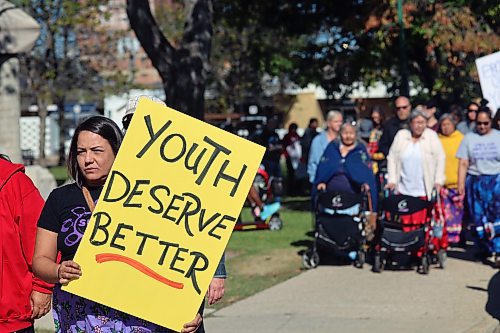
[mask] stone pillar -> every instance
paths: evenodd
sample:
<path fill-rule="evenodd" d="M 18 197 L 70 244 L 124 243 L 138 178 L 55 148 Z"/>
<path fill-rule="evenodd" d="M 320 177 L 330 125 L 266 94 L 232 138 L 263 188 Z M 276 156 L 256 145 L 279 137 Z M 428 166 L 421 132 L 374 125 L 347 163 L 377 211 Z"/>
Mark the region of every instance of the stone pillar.
<path fill-rule="evenodd" d="M 17 56 L 21 53 L 30 51 L 39 35 L 40 26 L 33 18 L 11 3 L 5 0 L 0 0 L 0 153 L 8 155 L 13 162 L 22 162 L 20 147 L 20 105 L 19 62 Z"/>
<path fill-rule="evenodd" d="M 11 57 L 1 62 L 0 67 L 0 128 L 0 152 L 9 156 L 12 161 L 18 163 L 22 162 L 20 147 L 20 127 L 19 123 L 20 115 L 20 102 L 19 79 L 19 61 L 17 57 Z"/>

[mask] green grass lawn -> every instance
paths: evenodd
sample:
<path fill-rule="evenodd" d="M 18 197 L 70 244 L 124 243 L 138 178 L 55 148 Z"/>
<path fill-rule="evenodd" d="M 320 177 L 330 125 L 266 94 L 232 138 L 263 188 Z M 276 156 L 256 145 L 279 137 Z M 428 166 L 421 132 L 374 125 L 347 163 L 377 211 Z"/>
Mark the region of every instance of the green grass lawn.
<path fill-rule="evenodd" d="M 54 176 L 58 186 L 64 183 L 69 177 L 66 166 L 57 166 L 53 167 L 50 167 L 49 170 Z"/>
<path fill-rule="evenodd" d="M 306 249 L 313 239 L 306 234 L 312 229 L 312 219 L 311 214 L 308 210 L 309 200 L 305 198 L 292 199 L 284 200 L 284 206 L 280 213 L 285 226 L 279 231 L 262 230 L 256 231 L 233 232 L 226 251 L 226 267 L 229 275 L 225 285 L 225 295 L 221 302 L 214 307 L 221 308 L 272 286 L 300 273 L 302 269 L 301 257 L 299 253 Z M 249 209 L 245 208 L 243 214 L 244 220 L 251 220 Z"/>
<path fill-rule="evenodd" d="M 225 294 L 220 303 L 216 304 L 213 308 L 220 309 L 246 297 L 250 296 L 299 274 L 302 270 L 302 262 L 300 253 L 311 244 L 312 238 L 308 233 L 312 228 L 312 218 L 309 208 L 309 198 L 284 198 L 283 207 L 280 214 L 284 224 L 283 229 L 276 231 L 265 230 L 233 232 L 226 251 L 226 265 L 229 276 L 225 284 Z M 243 221 L 251 221 L 251 216 L 249 208 L 243 208 Z M 37 333 L 49 333 L 53 331 L 37 330 Z"/>

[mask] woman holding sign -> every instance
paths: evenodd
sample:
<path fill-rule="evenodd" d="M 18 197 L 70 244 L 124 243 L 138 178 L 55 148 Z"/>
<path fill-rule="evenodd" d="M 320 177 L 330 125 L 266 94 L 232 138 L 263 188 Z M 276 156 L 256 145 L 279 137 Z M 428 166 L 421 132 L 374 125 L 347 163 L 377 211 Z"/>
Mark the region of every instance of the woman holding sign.
<path fill-rule="evenodd" d="M 35 251 L 33 262 L 33 269 L 36 275 L 47 282 L 56 284 L 53 294 L 53 310 L 56 332 L 99 331 L 134 332 L 170 332 L 168 329 L 61 290 L 61 285 L 79 278 L 82 274 L 80 266 L 72 260 L 80 243 L 93 209 L 110 171 L 122 140 L 122 133 L 116 124 L 110 119 L 100 116 L 96 116 L 88 119 L 77 127 L 71 143 L 68 159 L 68 170 L 75 183 L 56 188 L 49 196 L 39 219 Z M 182 332 L 195 332 L 202 323 L 202 316 L 198 313 L 194 320 L 184 325 Z"/>

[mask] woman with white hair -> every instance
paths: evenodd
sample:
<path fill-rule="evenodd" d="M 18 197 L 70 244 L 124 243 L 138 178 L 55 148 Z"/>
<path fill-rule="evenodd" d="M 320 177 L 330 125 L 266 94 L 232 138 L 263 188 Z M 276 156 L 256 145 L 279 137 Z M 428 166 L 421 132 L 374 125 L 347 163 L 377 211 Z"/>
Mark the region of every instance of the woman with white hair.
<path fill-rule="evenodd" d="M 327 126 L 326 130 L 316 136 L 313 140 L 310 149 L 308 161 L 307 170 L 311 184 L 314 184 L 316 174 L 318 166 L 325 150 L 329 143 L 337 139 L 340 128 L 343 122 L 343 114 L 339 111 L 329 111 L 327 115 Z"/>
<path fill-rule="evenodd" d="M 418 197 L 425 197 L 430 200 L 434 189 L 439 190 L 443 184 L 445 177 L 444 173 L 445 159 L 445 154 L 437 134 L 433 131 L 427 128 L 427 114 L 422 111 L 415 111 L 410 114 L 410 129 L 403 129 L 398 132 L 390 149 L 388 157 L 388 188 L 403 194 Z"/>
<path fill-rule="evenodd" d="M 356 128 L 351 123 L 344 123 L 340 130 L 340 141 L 335 140 L 328 145 L 324 152 L 317 169 L 313 191 L 336 191 L 350 193 L 359 193 L 363 191 L 369 192 L 373 203 L 373 212 L 377 211 L 377 197 L 378 195 L 373 172 L 371 171 L 370 158 L 365 146 L 357 140 Z"/>
<path fill-rule="evenodd" d="M 434 189 L 439 193 L 444 182 L 445 178 L 445 154 L 437 133 L 427 127 L 428 116 L 425 112 L 418 110 L 414 110 L 410 115 L 410 128 L 400 130 L 396 135 L 393 143 L 390 148 L 387 160 L 388 162 L 388 183 L 385 187 L 401 194 L 411 196 L 431 201 Z M 431 209 L 419 211 L 409 215 L 401 216 L 402 223 L 407 224 L 417 224 L 430 219 L 431 215 Z M 441 249 L 445 250 L 448 246 L 447 237 L 443 237 L 439 240 L 435 240 L 436 250 Z M 419 251 L 418 256 L 422 255 Z"/>

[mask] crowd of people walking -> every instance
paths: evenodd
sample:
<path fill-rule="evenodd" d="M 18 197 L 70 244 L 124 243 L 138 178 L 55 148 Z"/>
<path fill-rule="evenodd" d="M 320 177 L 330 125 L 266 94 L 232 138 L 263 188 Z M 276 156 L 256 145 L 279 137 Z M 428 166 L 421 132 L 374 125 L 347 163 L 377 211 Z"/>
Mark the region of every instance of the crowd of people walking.
<path fill-rule="evenodd" d="M 336 191 L 344 193 L 369 193 L 372 213 L 377 213 L 379 201 L 391 193 L 415 197 L 430 203 L 429 209 L 400 217 L 403 223 L 414 224 L 418 221 L 431 221 L 440 237 L 432 237 L 431 243 L 435 253 L 447 250 L 450 243 L 459 246 L 465 246 L 469 229 L 475 241 L 475 256 L 479 261 L 488 259 L 500 268 L 500 152 L 499 111 L 495 115 L 487 106 L 487 101 L 469 102 L 464 110 L 458 105 L 453 105 L 445 112 L 439 112 L 437 102 L 433 99 L 414 107 L 407 96 L 400 96 L 394 99 L 394 114 L 386 114 L 381 106 L 375 105 L 370 109 L 368 117 L 353 121 L 346 121 L 342 112 L 333 110 L 326 113 L 324 131 L 318 131 L 318 120 L 312 117 L 301 138 L 296 123 L 290 123 L 287 134 L 280 141 L 276 131 L 276 120 L 272 119 L 254 141 L 268 148 L 262 164 L 273 177 L 282 177 L 282 170 L 278 167 L 281 154 L 286 162 L 286 188 L 289 195 L 311 193 L 313 210 L 318 191 Z M 371 229 L 375 227 L 374 223 L 368 223 Z M 303 183 L 309 190 L 304 192 Z"/>
<path fill-rule="evenodd" d="M 277 119 L 271 118 L 255 140 L 267 148 L 263 161 L 264 167 L 271 176 L 282 177 L 280 160 L 283 155 L 286 162 L 288 193 L 292 195 L 302 194 L 301 179 L 309 183 L 313 199 L 318 191 L 336 191 L 353 194 L 366 193 L 370 198 L 372 212 L 377 213 L 379 199 L 387 192 L 394 192 L 434 202 L 442 212 L 444 220 L 443 231 L 436 248 L 446 249 L 451 242 L 460 245 L 465 242 L 464 230 L 470 226 L 475 237 L 476 256 L 479 260 L 491 257 L 495 266 L 500 267 L 500 113 L 494 114 L 485 104 L 472 102 L 467 105 L 463 119 L 461 109 L 455 106 L 439 116 L 435 100 L 413 108 L 409 97 L 401 96 L 394 99 L 394 115 L 386 121 L 383 109 L 379 106 L 372 107 L 368 118 L 355 122 L 344 122 L 343 114 L 338 111 L 329 111 L 326 116 L 326 128 L 318 133 L 318 119 L 312 118 L 301 137 L 296 123 L 291 123 L 283 140 L 276 133 Z M 128 327 L 168 331 L 155 325 L 62 291 L 60 285 L 81 277 L 81 267 L 72 260 L 83 233 L 63 227 L 63 221 L 89 217 L 102 189 L 122 140 L 122 132 L 116 124 L 104 117 L 93 117 L 80 124 L 76 130 L 70 148 L 68 167 L 75 182 L 54 190 L 45 204 L 31 181 L 24 174 L 23 166 L 11 163 L 0 155 L 0 215 L 7 223 L 0 228 L 2 245 L 0 250 L 9 249 L 1 254 L 10 260 L 3 261 L 0 269 L 2 300 L 0 311 L 0 329 L 8 331 L 33 332 L 33 320 L 49 312 L 50 294 L 54 295 L 54 313 L 58 331 L 85 330 L 106 327 Z M 225 273 L 224 256 L 208 291 L 209 304 L 218 301 L 223 295 Z M 203 305 L 195 318 L 184 326 L 183 333 L 202 329 Z M 421 217 L 411 214 L 405 217 L 407 224 Z M 256 197 L 256 207 L 264 206 Z M 85 315 L 78 317 L 76 309 Z M 251 191 L 249 198 L 256 195 Z"/>
<path fill-rule="evenodd" d="M 326 189 L 351 192 L 364 186 L 372 188 L 372 179 L 376 180 L 378 192 L 372 194 L 374 203 L 384 190 L 415 197 L 433 202 L 435 210 L 430 210 L 425 214 L 441 214 L 445 224 L 437 248 L 448 248 L 448 242 L 463 245 L 465 241 L 464 231 L 466 227 L 472 227 L 476 242 L 476 257 L 481 260 L 491 256 L 496 266 L 500 266 L 500 213 L 500 151 L 499 112 L 493 117 L 492 112 L 485 104 L 469 103 L 462 121 L 460 109 L 455 106 L 438 117 L 437 106 L 433 100 L 413 108 L 409 98 L 401 95 L 394 100 L 394 117 L 384 122 L 384 113 L 378 105 L 372 108 L 368 119 L 361 119 L 357 125 L 358 133 L 357 144 L 352 145 L 353 124 L 342 124 L 342 114 L 334 111 L 328 113 L 326 130 L 312 142 L 308 159 L 308 172 L 313 191 Z M 366 169 L 353 168 L 349 156 L 350 151 L 360 151 L 361 156 L 366 154 L 369 158 L 361 158 L 357 161 L 372 169 L 371 175 L 367 176 Z M 412 219 L 422 219 L 423 216 L 410 215 L 403 218 L 406 223 L 412 223 Z"/>
<path fill-rule="evenodd" d="M 439 112 L 436 101 L 432 100 L 414 107 L 408 97 L 400 96 L 394 99 L 394 114 L 385 120 L 386 114 L 381 106 L 375 105 L 369 110 L 369 117 L 353 122 L 345 122 L 341 111 L 329 111 L 326 116 L 326 127 L 322 132 L 317 132 L 318 120 L 313 117 L 301 138 L 297 132 L 297 124 L 292 123 L 282 141 L 278 140 L 273 123 L 269 124 L 258 142 L 268 148 L 263 164 L 277 177 L 282 175 L 276 166 L 280 152 L 286 160 L 288 194 L 294 195 L 303 193 L 296 178 L 304 176 L 301 169 L 306 170 L 312 196 L 319 190 L 333 190 L 351 193 L 358 193 L 364 190 L 369 191 L 375 208 L 378 200 L 388 191 L 420 198 L 434 203 L 433 209 L 429 210 L 428 215 L 440 213 L 440 218 L 444 220 L 443 235 L 436 247 L 447 249 L 449 242 L 463 246 L 465 242 L 465 229 L 472 229 L 476 242 L 476 258 L 483 259 L 489 257 L 500 266 L 500 230 L 500 150 L 499 111 L 495 115 L 486 105 L 486 101 L 468 103 L 465 110 L 454 104 L 447 112 Z M 421 216 L 410 216 L 408 222 Z"/>

